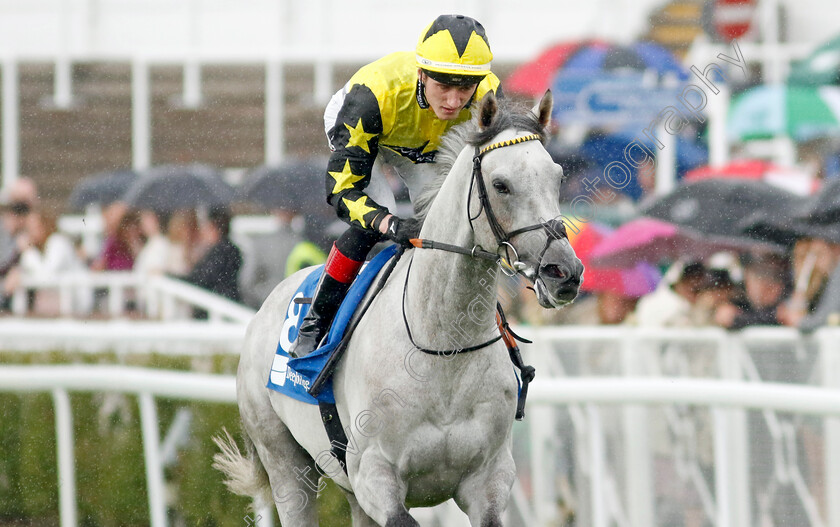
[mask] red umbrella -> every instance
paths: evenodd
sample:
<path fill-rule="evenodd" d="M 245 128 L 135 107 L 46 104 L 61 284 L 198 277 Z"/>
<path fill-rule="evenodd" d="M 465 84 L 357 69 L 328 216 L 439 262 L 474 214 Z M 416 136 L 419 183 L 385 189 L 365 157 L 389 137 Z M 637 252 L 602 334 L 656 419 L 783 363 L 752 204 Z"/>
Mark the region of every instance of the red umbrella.
<path fill-rule="evenodd" d="M 795 167 L 787 167 L 764 160 L 756 159 L 742 159 L 733 161 L 723 166 L 715 167 L 708 165 L 688 171 L 684 177 L 684 182 L 692 182 L 711 178 L 728 179 L 762 180 L 801 195 L 812 194 L 818 183 L 816 179 L 806 171 Z"/>
<path fill-rule="evenodd" d="M 775 167 L 773 163 L 763 160 L 746 159 L 733 161 L 723 166 L 715 167 L 709 165 L 701 167 L 688 171 L 685 175 L 684 180 L 688 182 L 711 178 L 735 178 L 755 180 L 759 180 L 763 178 L 766 173 Z"/>
<path fill-rule="evenodd" d="M 536 98 L 545 93 L 549 88 L 555 73 L 578 48 L 587 42 L 568 42 L 557 44 L 547 49 L 534 59 L 518 67 L 506 80 L 504 84 L 504 91 Z"/>

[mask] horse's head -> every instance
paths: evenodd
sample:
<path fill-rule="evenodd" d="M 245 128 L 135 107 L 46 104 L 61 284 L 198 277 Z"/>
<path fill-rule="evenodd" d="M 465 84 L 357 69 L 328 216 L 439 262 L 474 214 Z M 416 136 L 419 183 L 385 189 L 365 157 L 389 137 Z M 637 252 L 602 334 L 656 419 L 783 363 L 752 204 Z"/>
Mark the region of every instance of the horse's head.
<path fill-rule="evenodd" d="M 563 169 L 553 161 L 540 140 L 549 121 L 553 99 L 547 91 L 532 114 L 523 115 L 501 111 L 492 92 L 485 96 L 481 103 L 478 120 L 479 130 L 475 138 L 476 154 L 473 160 L 473 183 L 478 199 L 471 195 L 470 213 L 477 243 L 484 247 L 496 247 L 504 260 L 503 269 L 509 273 L 518 272 L 532 282 L 540 305 L 547 308 L 556 308 L 571 302 L 577 296 L 582 280 L 583 266 L 570 245 L 561 216 L 560 203 L 560 186 L 563 179 Z"/>

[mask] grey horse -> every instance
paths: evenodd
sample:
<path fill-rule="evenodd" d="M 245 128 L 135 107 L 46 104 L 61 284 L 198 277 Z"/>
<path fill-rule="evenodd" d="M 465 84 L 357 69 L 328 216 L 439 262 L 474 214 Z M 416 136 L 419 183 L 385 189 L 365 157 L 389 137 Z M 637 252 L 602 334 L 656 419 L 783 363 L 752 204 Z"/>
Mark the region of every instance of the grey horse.
<path fill-rule="evenodd" d="M 521 274 L 533 284 L 539 304 L 553 309 L 571 302 L 578 292 L 584 269 L 567 240 L 561 219 L 559 194 L 563 173 L 543 147 L 553 99 L 548 92 L 534 110 L 501 107 L 491 93 L 483 99 L 474 119 L 455 128 L 444 138 L 438 156 L 440 172 L 415 203 L 418 216 L 425 218 L 419 238 L 440 243 L 434 248 L 416 248 L 405 253 L 357 327 L 333 380 L 335 399 L 347 437 L 345 468 L 334 456 L 317 406 L 304 403 L 265 388 L 281 329 L 281 321 L 307 271 L 301 271 L 279 284 L 250 323 L 238 369 L 237 394 L 246 447 L 243 454 L 230 436 L 216 438 L 221 450 L 213 465 L 225 473 L 230 490 L 239 494 L 264 497 L 274 503 L 284 526 L 317 526 L 316 498 L 321 474 L 330 477 L 344 490 L 351 507 L 354 526 L 419 526 L 408 512 L 411 507 L 430 507 L 453 498 L 474 526 L 500 526 L 516 473 L 511 453 L 511 433 L 517 401 L 517 380 L 496 322 L 496 298 L 500 271 Z"/>

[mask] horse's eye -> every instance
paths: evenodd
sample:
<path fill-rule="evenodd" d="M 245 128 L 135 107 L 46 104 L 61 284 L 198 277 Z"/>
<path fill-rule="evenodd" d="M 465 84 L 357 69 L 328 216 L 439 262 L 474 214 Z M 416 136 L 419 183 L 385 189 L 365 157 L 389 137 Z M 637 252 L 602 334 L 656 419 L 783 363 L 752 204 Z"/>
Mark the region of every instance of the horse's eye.
<path fill-rule="evenodd" d="M 508 187 L 504 182 L 497 180 L 493 182 L 493 188 L 500 194 L 509 194 L 510 192 L 509 188 Z"/>

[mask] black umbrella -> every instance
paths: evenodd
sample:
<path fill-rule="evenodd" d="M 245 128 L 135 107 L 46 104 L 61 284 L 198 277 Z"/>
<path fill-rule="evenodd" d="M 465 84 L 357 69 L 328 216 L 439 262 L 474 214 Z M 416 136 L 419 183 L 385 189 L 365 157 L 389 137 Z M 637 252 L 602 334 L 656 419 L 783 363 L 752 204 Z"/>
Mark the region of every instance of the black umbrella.
<path fill-rule="evenodd" d="M 801 198 L 790 192 L 761 181 L 717 179 L 709 179 L 682 185 L 670 193 L 643 205 L 641 209 L 641 214 L 677 224 L 704 237 L 742 243 L 747 246 L 762 242 L 744 235 L 742 221 L 762 210 L 772 212 L 789 210 L 797 204 Z"/>
<path fill-rule="evenodd" d="M 798 219 L 806 222 L 827 224 L 840 223 L 840 178 L 834 178 L 823 183 L 819 190 L 809 202 L 808 206 L 803 208 L 797 216 Z"/>
<path fill-rule="evenodd" d="M 818 204 L 824 202 L 821 193 L 816 195 L 807 197 L 798 197 L 790 207 L 779 210 L 760 210 L 744 218 L 739 224 L 741 231 L 750 237 L 782 245 L 791 245 L 801 238 L 817 238 L 840 244 L 840 216 L 832 223 L 820 223 L 811 216 L 811 212 Z"/>
<path fill-rule="evenodd" d="M 214 168 L 199 164 L 190 165 L 164 165 L 152 168 L 136 180 L 127 191 L 123 198 L 128 204 L 137 208 L 153 210 L 157 212 L 166 213 L 182 209 L 191 209 L 201 206 L 211 207 L 218 206 L 227 206 L 233 201 L 235 190 L 223 180 L 221 172 Z"/>
<path fill-rule="evenodd" d="M 748 236 L 782 245 L 791 245 L 801 238 L 816 238 L 840 244 L 840 223 L 828 224 L 818 224 L 796 220 L 785 221 L 770 214 L 763 214 L 754 218 L 750 218 L 744 222 L 743 232 Z"/>
<path fill-rule="evenodd" d="M 135 171 L 128 169 L 123 169 L 110 172 L 104 172 L 83 178 L 73 189 L 68 200 L 68 210 L 75 212 L 83 212 L 88 205 L 95 204 L 104 206 L 121 199 L 127 190 L 139 176 Z"/>
<path fill-rule="evenodd" d="M 334 216 L 326 202 L 325 178 L 326 168 L 326 160 L 291 161 L 276 165 L 266 165 L 255 168 L 247 174 L 237 193 L 238 200 L 255 203 L 268 209 L 285 209 L 301 214 L 317 214 Z"/>

